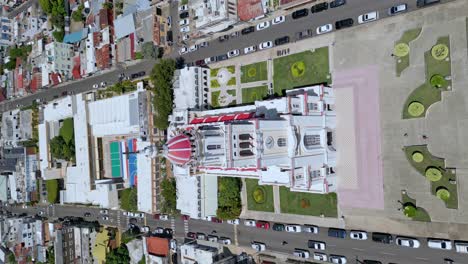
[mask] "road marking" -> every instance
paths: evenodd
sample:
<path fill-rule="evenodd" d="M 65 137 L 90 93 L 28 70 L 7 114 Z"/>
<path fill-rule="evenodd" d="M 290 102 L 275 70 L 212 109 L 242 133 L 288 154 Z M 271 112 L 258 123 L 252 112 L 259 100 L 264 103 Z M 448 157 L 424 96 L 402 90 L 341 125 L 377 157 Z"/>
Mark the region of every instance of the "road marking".
<path fill-rule="evenodd" d="M 234 241 L 236 246 L 240 245 L 238 243 L 237 226 L 237 225 L 233 225 L 234 227 Z"/>
<path fill-rule="evenodd" d="M 184 220 L 184 231 L 186 235 L 189 231 L 189 227 L 188 224 L 189 224 L 188 220 Z"/>
<path fill-rule="evenodd" d="M 356 248 L 351 248 L 354 250 L 361 251 L 366 251 L 364 249 Z"/>
<path fill-rule="evenodd" d="M 396 254 L 385 252 L 380 252 L 381 254 L 388 255 L 392 255 L 392 256 Z"/>
<path fill-rule="evenodd" d="M 421 260 L 427 261 L 428 259 L 427 258 L 419 257 L 415 257 L 416 259 Z"/>
<path fill-rule="evenodd" d="M 171 217 L 171 228 L 175 234 L 175 218 L 173 217 Z"/>

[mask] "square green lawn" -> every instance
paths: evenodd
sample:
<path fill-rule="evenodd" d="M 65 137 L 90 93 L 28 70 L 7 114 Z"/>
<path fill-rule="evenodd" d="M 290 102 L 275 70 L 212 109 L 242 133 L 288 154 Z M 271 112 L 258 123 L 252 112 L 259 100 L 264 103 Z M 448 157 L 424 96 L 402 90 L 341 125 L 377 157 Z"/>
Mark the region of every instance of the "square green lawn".
<path fill-rule="evenodd" d="M 241 83 L 246 83 L 259 81 L 263 81 L 268 79 L 267 63 L 266 61 L 262 61 L 262 62 L 255 63 L 243 66 L 241 66 Z"/>
<path fill-rule="evenodd" d="M 337 217 L 337 198 L 336 193 L 322 194 L 318 194 L 299 192 L 292 192 L 287 188 L 282 186 L 280 189 L 280 203 L 281 213 L 318 216 L 322 214 L 326 217 Z M 306 205 L 305 208 L 301 205 Z"/>
<path fill-rule="evenodd" d="M 47 196 L 47 201 L 52 204 L 58 202 L 59 192 L 58 180 L 46 180 L 45 182 L 46 186 Z"/>
<path fill-rule="evenodd" d="M 283 95 L 283 90 L 288 90 L 297 87 L 322 83 L 331 84 L 331 77 L 329 67 L 329 54 L 328 47 L 316 48 L 315 51 L 307 51 L 275 59 L 274 60 L 274 92 L 278 95 Z"/>
<path fill-rule="evenodd" d="M 220 95 L 220 91 L 215 91 L 211 92 L 211 107 L 216 108 L 220 107 L 218 100 Z"/>
<path fill-rule="evenodd" d="M 63 122 L 62 126 L 59 131 L 59 133 L 67 144 L 73 139 L 74 131 L 74 127 L 73 118 L 66 118 L 68 119 L 64 119 Z"/>
<path fill-rule="evenodd" d="M 246 188 L 247 194 L 247 206 L 248 210 L 256 211 L 273 212 L 274 212 L 274 207 L 273 188 L 272 186 L 264 185 L 258 185 L 258 180 L 252 179 L 245 179 Z M 257 203 L 254 199 L 253 195 L 254 191 L 258 188 L 260 188 L 264 193 L 264 201 L 261 203 Z"/>
<path fill-rule="evenodd" d="M 136 211 L 138 210 L 137 205 L 137 189 L 135 188 L 129 188 L 121 190 L 118 192 L 120 204 L 121 209 L 128 211 Z"/>
<path fill-rule="evenodd" d="M 244 88 L 240 91 L 242 91 L 242 102 L 243 104 L 248 103 L 252 103 L 258 100 L 262 100 L 268 96 L 268 86 L 264 85 L 266 86 L 260 86 L 248 88 Z"/>

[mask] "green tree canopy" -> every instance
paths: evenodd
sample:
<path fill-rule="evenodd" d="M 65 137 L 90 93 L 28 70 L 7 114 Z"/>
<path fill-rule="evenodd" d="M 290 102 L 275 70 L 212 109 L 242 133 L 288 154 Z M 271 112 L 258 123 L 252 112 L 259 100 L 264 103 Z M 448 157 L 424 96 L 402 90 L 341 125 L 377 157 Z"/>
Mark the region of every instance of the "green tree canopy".
<path fill-rule="evenodd" d="M 168 117 L 172 112 L 173 99 L 172 86 L 173 77 L 175 69 L 175 61 L 171 59 L 162 59 L 156 64 L 152 70 L 150 77 L 151 82 L 153 83 L 154 89 L 153 105 L 155 110 L 154 117 L 155 125 L 157 128 L 162 130 L 168 128 Z"/>
<path fill-rule="evenodd" d="M 217 217 L 223 219 L 233 219 L 238 218 L 241 212 L 241 199 L 240 194 L 242 183 L 239 178 L 229 177 L 218 177 L 218 202 Z"/>
<path fill-rule="evenodd" d="M 121 246 L 109 252 L 106 256 L 106 263 L 109 264 L 125 264 L 130 263 L 130 259 L 129 252 L 125 244 L 122 244 Z"/>
<path fill-rule="evenodd" d="M 164 213 L 172 214 L 176 214 L 177 213 L 176 206 L 177 194 L 176 187 L 176 183 L 174 178 L 170 178 L 170 179 L 167 178 L 161 181 L 161 187 L 162 191 L 161 194 L 163 198 L 163 202 L 161 204 L 161 211 Z"/>
<path fill-rule="evenodd" d="M 142 46 L 142 54 L 145 59 L 157 59 L 158 57 L 159 49 L 152 43 L 154 42 L 144 42 Z"/>

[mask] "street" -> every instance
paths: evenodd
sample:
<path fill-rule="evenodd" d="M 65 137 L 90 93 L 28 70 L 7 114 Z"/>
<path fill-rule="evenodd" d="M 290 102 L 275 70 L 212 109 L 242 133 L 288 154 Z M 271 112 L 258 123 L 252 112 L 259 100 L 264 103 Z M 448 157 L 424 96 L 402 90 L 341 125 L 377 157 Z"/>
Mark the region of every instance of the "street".
<path fill-rule="evenodd" d="M 193 220 L 183 221 L 180 216 L 169 221 L 154 220 L 152 216 L 147 214 L 145 219 L 136 218 L 138 227 L 148 225 L 152 231 L 157 227 L 170 228 L 174 231 L 174 235 L 180 242 L 185 237 L 186 231 L 230 238 L 233 244 L 249 248 L 252 241 L 265 242 L 267 251 L 291 254 L 295 248 L 308 250 L 312 253 L 316 251 L 307 248 L 308 239 L 325 242 L 327 250 L 319 252 L 346 256 L 349 263 L 357 258 L 361 261 L 367 259 L 378 260 L 384 263 L 414 264 L 433 263 L 443 263 L 444 258 L 451 258 L 457 263 L 467 263 L 468 256 L 458 253 L 453 250 L 447 251 L 427 248 L 426 238 L 418 238 L 421 243 L 421 247 L 416 249 L 397 246 L 395 243 L 389 244 L 376 243 L 371 240 L 369 231 L 369 239 L 364 241 L 353 240 L 349 239 L 349 230 L 347 230 L 348 236 L 344 239 L 329 237 L 327 233 L 328 229 L 319 227 L 319 234 L 305 233 L 290 233 L 244 226 L 242 219 L 240 225 L 235 226 L 227 223 L 217 223 L 201 220 Z M 83 217 L 89 221 L 98 220 L 101 224 L 118 227 L 122 230 L 126 230 L 129 222 L 129 217 L 123 215 L 121 210 L 109 210 L 108 221 L 101 219 L 104 215 L 100 213 L 101 209 L 93 207 L 52 205 L 54 206 L 41 206 L 34 208 L 9 207 L 8 210 L 17 214 L 26 213 L 33 216 L 40 211 L 45 211 L 44 217 L 55 218 L 70 216 L 82 217 L 87 212 L 91 213 L 91 217 Z M 288 243 L 282 246 L 283 241 Z"/>

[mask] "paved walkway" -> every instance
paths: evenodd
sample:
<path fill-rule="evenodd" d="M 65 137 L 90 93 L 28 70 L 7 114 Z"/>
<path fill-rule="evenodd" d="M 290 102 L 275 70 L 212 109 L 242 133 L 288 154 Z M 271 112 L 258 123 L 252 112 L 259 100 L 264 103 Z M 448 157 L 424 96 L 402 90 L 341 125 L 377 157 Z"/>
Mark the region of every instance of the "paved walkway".
<path fill-rule="evenodd" d="M 273 186 L 273 192 L 274 208 L 274 212 L 278 214 L 282 213 L 281 212 L 280 205 L 280 199 L 279 186 Z"/>

